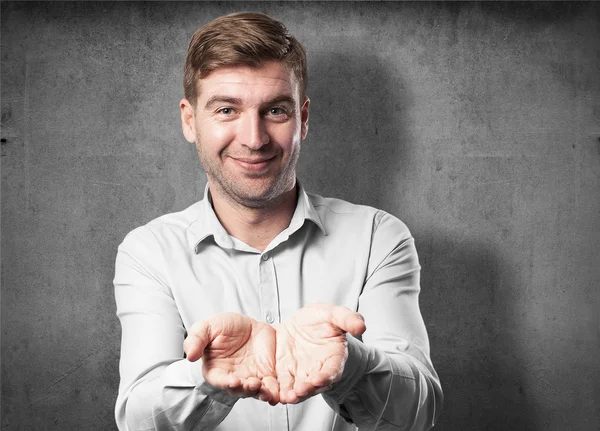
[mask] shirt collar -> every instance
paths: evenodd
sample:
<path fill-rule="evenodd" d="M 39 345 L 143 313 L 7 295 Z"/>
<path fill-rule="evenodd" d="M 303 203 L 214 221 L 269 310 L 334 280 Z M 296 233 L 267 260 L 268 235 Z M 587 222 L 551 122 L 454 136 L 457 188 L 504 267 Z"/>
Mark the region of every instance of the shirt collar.
<path fill-rule="evenodd" d="M 208 238 L 212 236 L 214 240 L 221 248 L 230 249 L 234 248 L 234 241 L 221 224 L 216 215 L 212 206 L 212 200 L 209 189 L 208 183 L 205 188 L 203 200 L 200 203 L 200 210 L 197 219 L 188 227 L 193 235 L 194 250 L 196 254 L 199 252 L 201 244 Z M 277 238 L 283 237 L 277 243 L 282 242 L 304 225 L 305 220 L 309 220 L 318 226 L 325 236 L 327 234 L 326 230 L 319 216 L 303 186 L 297 180 L 298 193 L 297 205 L 289 225 L 284 231 L 279 234 Z M 277 244 L 273 244 L 269 249 L 273 248 Z"/>
<path fill-rule="evenodd" d="M 287 229 L 290 234 L 297 230 L 303 225 L 305 220 L 309 220 L 318 226 L 325 236 L 327 232 L 320 218 L 309 197 L 301 183 L 297 180 L 298 190 L 298 195 L 297 206 L 289 226 Z"/>

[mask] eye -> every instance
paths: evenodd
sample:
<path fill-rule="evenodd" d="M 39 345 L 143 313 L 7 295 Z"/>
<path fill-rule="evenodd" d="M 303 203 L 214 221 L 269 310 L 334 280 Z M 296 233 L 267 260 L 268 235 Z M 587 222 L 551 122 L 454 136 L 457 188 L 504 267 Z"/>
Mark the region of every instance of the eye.
<path fill-rule="evenodd" d="M 227 107 L 222 107 L 224 108 L 219 108 L 217 111 L 217 113 L 222 114 L 228 116 L 228 115 L 232 115 L 234 112 L 233 108 Z"/>
<path fill-rule="evenodd" d="M 269 114 L 275 116 L 285 115 L 287 113 L 284 108 L 280 107 L 273 107 L 268 110 L 268 112 Z"/>

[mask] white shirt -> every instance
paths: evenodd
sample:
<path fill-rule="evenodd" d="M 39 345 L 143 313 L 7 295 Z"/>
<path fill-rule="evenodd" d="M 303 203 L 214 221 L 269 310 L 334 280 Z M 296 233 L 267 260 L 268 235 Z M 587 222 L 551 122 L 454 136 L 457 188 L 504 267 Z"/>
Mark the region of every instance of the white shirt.
<path fill-rule="evenodd" d="M 438 377 L 430 360 L 428 339 L 418 304 L 420 268 L 413 239 L 404 223 L 385 212 L 368 207 L 308 194 L 299 186 L 298 203 L 290 224 L 261 252 L 230 236 L 219 222 L 212 208 L 207 187 L 204 199 L 183 211 L 162 216 L 128 234 L 118 250 L 114 283 L 117 311 L 122 327 L 120 370 L 121 379 L 116 407 L 116 420 L 120 430 L 295 430 L 300 431 L 372 429 L 429 430 L 440 411 L 443 397 Z M 329 391 L 298 404 L 272 406 L 253 398 L 239 399 L 209 385 L 202 377 L 201 360 L 193 363 L 184 358 L 183 343 L 188 328 L 195 322 L 225 311 L 236 312 L 272 324 L 286 321 L 296 310 L 315 302 L 343 305 L 364 315 L 367 329 L 360 340 L 348 335 L 349 356 L 341 380 Z"/>

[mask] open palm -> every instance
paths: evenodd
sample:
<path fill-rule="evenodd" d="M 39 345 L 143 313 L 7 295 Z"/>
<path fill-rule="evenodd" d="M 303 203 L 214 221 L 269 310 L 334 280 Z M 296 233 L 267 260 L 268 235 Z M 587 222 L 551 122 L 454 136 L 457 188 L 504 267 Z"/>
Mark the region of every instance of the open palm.
<path fill-rule="evenodd" d="M 348 354 L 347 347 L 346 332 L 356 335 L 362 334 L 366 329 L 361 316 L 344 307 L 319 303 L 307 306 L 299 310 L 287 321 L 276 328 L 277 339 L 276 348 L 276 363 L 277 377 L 280 387 L 280 402 L 285 403 L 296 403 L 327 390 L 330 386 L 341 378 Z"/>
<path fill-rule="evenodd" d="M 184 347 L 188 360 L 195 361 L 202 357 L 203 377 L 211 385 L 241 397 L 256 396 L 262 400 L 275 404 L 279 401 L 279 393 L 275 370 L 275 330 L 269 325 L 236 313 L 220 313 L 206 320 L 193 325 L 184 343 Z"/>

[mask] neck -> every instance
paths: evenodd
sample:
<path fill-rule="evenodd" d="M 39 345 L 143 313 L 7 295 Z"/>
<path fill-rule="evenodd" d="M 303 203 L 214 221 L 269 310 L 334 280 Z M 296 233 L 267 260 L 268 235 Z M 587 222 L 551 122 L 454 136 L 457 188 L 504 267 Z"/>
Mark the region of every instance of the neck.
<path fill-rule="evenodd" d="M 296 185 L 292 189 L 280 195 L 280 199 L 271 202 L 263 207 L 254 208 L 245 206 L 231 199 L 227 199 L 216 190 L 210 188 L 214 211 L 221 224 L 230 235 L 259 250 L 263 251 L 276 236 L 289 226 L 296 207 L 297 197 Z"/>

